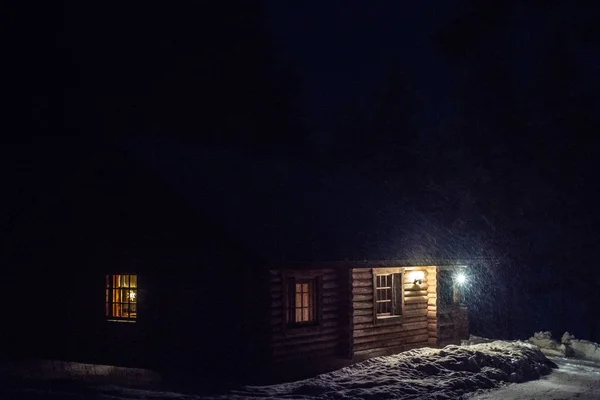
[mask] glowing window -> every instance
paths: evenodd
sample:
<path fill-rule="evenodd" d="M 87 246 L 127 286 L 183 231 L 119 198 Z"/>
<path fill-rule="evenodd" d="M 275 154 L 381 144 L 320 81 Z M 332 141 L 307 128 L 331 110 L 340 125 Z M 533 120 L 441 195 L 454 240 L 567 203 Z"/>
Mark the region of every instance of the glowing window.
<path fill-rule="evenodd" d="M 378 318 L 382 318 L 394 316 L 398 316 L 402 314 L 402 273 L 390 273 L 388 274 L 378 274 L 374 275 L 375 282 L 374 283 L 375 294 L 374 298 L 375 302 L 375 313 Z"/>
<path fill-rule="evenodd" d="M 288 288 L 288 315 L 287 320 L 289 325 L 309 325 L 317 323 L 317 279 L 290 279 Z"/>
<path fill-rule="evenodd" d="M 137 302 L 138 298 L 137 293 L 138 286 L 137 275 L 131 274 L 114 274 L 112 275 L 106 275 L 106 291 L 105 298 L 106 316 L 109 321 L 128 322 L 135 322 L 137 318 Z"/>

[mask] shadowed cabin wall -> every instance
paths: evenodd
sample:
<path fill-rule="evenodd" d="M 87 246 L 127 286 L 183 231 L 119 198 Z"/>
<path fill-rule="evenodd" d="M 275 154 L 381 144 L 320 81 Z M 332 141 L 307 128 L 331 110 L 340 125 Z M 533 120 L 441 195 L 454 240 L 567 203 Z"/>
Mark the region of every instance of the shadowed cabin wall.
<path fill-rule="evenodd" d="M 464 306 L 455 304 L 440 308 L 439 315 L 439 327 L 438 331 L 439 337 L 438 346 L 444 346 L 450 344 L 460 344 L 461 340 L 469 338 L 469 332 L 468 309 Z"/>
<path fill-rule="evenodd" d="M 312 273 L 320 276 L 322 280 L 321 307 L 319 311 L 321 320 L 319 326 L 308 328 L 286 328 L 285 321 L 284 276 L 294 273 L 292 271 L 270 270 L 270 294 L 271 298 L 270 311 L 270 353 L 273 361 L 284 361 L 303 358 L 341 356 L 348 356 L 348 320 L 347 289 L 348 285 L 347 272 L 335 269 L 323 269 L 312 271 L 302 271 L 302 273 Z"/>
<path fill-rule="evenodd" d="M 373 269 L 361 268 L 352 269 L 352 311 L 351 344 L 355 360 L 402 351 L 413 348 L 434 345 L 436 340 L 436 328 L 435 324 L 436 316 L 436 267 L 408 267 L 399 269 L 403 274 L 403 314 L 396 323 L 376 323 L 373 303 L 374 299 Z M 424 276 L 421 284 L 414 284 L 413 271 L 421 271 Z"/>
<path fill-rule="evenodd" d="M 438 274 L 440 284 L 438 287 L 439 299 L 437 302 L 437 328 L 438 346 L 444 346 L 450 344 L 460 344 L 461 339 L 467 339 L 469 335 L 468 309 L 463 302 L 463 297 L 461 293 L 461 286 L 455 281 L 454 277 L 457 272 L 456 268 L 441 267 L 442 269 Z"/>

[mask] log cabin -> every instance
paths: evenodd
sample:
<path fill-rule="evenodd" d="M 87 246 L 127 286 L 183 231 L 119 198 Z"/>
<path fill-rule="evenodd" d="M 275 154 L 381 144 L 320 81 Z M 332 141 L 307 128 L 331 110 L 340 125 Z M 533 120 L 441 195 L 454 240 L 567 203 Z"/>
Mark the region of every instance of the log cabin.
<path fill-rule="evenodd" d="M 473 254 L 474 242 L 444 228 L 402 204 L 388 200 L 383 192 L 353 177 L 340 174 L 325 175 L 309 167 L 270 160 L 257 160 L 236 154 L 139 143 L 127 149 L 109 149 L 92 158 L 57 195 L 58 200 L 34 217 L 35 225 L 7 259 L 2 294 L 6 305 L 5 320 L 12 322 L 1 332 L 4 354 L 148 367 L 160 370 L 180 369 L 210 372 L 246 380 L 251 376 L 273 376 L 284 368 L 297 368 L 298 363 L 324 365 L 333 359 L 349 362 L 424 346 L 443 346 L 469 336 L 468 310 L 455 275 L 482 259 L 480 254 Z"/>

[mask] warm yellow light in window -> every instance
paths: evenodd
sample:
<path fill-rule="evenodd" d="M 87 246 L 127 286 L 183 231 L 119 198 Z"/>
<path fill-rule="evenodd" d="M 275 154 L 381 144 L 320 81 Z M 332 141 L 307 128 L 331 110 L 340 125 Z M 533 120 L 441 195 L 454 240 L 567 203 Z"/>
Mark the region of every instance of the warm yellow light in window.
<path fill-rule="evenodd" d="M 106 315 L 109 321 L 117 321 L 134 322 L 137 318 L 137 275 L 133 274 L 109 274 L 106 279 L 107 285 L 105 298 L 106 300 Z"/>

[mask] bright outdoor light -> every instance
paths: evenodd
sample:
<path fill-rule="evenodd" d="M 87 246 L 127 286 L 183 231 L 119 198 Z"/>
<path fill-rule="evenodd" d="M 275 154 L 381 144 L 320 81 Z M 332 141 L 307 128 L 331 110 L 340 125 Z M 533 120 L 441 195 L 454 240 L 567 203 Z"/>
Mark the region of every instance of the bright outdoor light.
<path fill-rule="evenodd" d="M 425 277 L 424 271 L 411 271 L 410 273 L 409 271 L 408 279 L 409 281 L 413 281 L 413 284 L 417 285 L 418 284 L 422 284 Z"/>
<path fill-rule="evenodd" d="M 467 278 L 465 274 L 463 273 L 458 273 L 456 276 L 456 282 L 461 285 L 465 283 L 467 280 Z"/>

